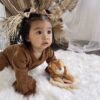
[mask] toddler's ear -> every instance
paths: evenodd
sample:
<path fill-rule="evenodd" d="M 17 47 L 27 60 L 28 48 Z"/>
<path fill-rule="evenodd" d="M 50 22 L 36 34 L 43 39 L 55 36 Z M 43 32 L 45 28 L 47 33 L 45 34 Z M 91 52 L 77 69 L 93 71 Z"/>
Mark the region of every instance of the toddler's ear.
<path fill-rule="evenodd" d="M 28 43 L 29 41 L 30 43 L 29 36 L 26 36 L 25 39 Z"/>
<path fill-rule="evenodd" d="M 30 42 L 30 40 L 27 40 L 27 42 Z"/>
<path fill-rule="evenodd" d="M 26 38 L 26 41 L 29 42 L 30 42 L 29 38 Z"/>

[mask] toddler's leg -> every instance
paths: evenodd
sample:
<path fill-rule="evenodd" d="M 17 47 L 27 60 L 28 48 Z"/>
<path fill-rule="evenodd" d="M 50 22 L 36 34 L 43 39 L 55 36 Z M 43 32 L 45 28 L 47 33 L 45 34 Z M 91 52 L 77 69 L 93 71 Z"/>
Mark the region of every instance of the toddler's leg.
<path fill-rule="evenodd" d="M 4 52 L 0 52 L 0 70 L 3 70 L 7 65 L 8 67 L 9 63 L 7 59 L 3 53 Z"/>

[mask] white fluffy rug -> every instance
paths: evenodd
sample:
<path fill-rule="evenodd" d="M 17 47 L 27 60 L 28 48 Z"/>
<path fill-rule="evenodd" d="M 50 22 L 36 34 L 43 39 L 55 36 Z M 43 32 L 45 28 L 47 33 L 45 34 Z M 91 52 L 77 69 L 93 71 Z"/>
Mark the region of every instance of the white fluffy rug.
<path fill-rule="evenodd" d="M 77 53 L 69 51 L 62 51 L 60 50 L 56 52 L 57 57 L 63 60 L 69 70 L 74 76 L 78 81 L 77 85 L 78 87 L 77 89 L 69 90 L 63 89 L 52 85 L 48 80 L 47 75 L 44 71 L 44 70 L 47 65 L 45 62 L 41 65 L 29 72 L 29 74 L 33 76 L 36 79 L 37 83 L 37 88 L 36 93 L 35 95 L 31 95 L 27 98 L 22 95 L 15 92 L 12 86 L 12 84 L 15 80 L 14 72 L 10 69 L 6 68 L 2 71 L 0 73 L 0 100 L 100 100 L 100 56 L 84 54 L 85 53 Z"/>

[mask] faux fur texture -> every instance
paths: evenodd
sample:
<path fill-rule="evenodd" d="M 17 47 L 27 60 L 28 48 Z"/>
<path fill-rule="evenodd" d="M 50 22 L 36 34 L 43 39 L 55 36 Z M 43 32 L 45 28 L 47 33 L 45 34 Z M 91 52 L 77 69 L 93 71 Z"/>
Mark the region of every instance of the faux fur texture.
<path fill-rule="evenodd" d="M 69 70 L 72 74 L 78 81 L 77 86 L 78 84 L 78 88 L 76 89 L 69 90 L 61 88 L 58 87 L 51 84 L 48 80 L 48 76 L 45 72 L 44 69 L 45 69 L 47 65 L 45 62 L 41 65 L 39 66 L 35 69 L 30 71 L 29 74 L 36 79 L 37 83 L 36 95 L 31 95 L 28 97 L 24 97 L 24 96 L 20 94 L 15 92 L 12 86 L 12 84 L 14 81 L 15 80 L 14 73 L 11 69 L 7 68 L 0 72 L 0 100 L 100 100 L 100 64 L 100 56 L 92 55 L 94 54 L 89 55 L 84 53 L 77 53 L 69 51 L 62 51 L 60 50 L 56 52 L 57 57 L 63 60 L 65 64 L 66 64 Z"/>

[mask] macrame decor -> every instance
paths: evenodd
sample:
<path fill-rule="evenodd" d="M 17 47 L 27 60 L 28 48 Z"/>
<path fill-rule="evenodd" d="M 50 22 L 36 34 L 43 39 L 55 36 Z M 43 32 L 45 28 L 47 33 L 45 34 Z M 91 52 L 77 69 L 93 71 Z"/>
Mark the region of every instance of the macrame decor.
<path fill-rule="evenodd" d="M 24 17 L 28 17 L 32 11 L 33 12 L 45 14 L 50 18 L 53 26 L 54 35 L 55 39 L 55 42 L 58 46 L 59 47 L 63 49 L 66 49 L 68 46 L 68 42 L 65 38 L 64 40 L 63 34 L 63 30 L 62 25 L 63 25 L 63 21 L 61 17 L 62 14 L 67 10 L 72 11 L 72 10 L 76 5 L 78 1 L 79 0 L 28 0 L 28 1 L 26 0 L 0 0 L 1 3 L 5 5 L 6 9 L 12 14 L 13 14 L 13 15 L 7 18 L 2 22 L 0 24 L 2 24 L 2 28 L 6 29 L 7 31 L 5 33 L 8 37 L 12 36 L 16 36 L 16 35 L 18 31 L 18 27 L 19 27 L 21 22 L 23 18 Z M 23 10 L 27 9 L 26 8 L 30 8 L 30 11 L 26 13 L 27 12 L 23 12 Z M 18 6 L 20 9 L 19 11 L 17 8 Z M 22 5 L 22 10 L 21 8 Z M 25 2 L 27 1 L 27 3 Z M 20 7 L 19 5 L 20 3 Z"/>

